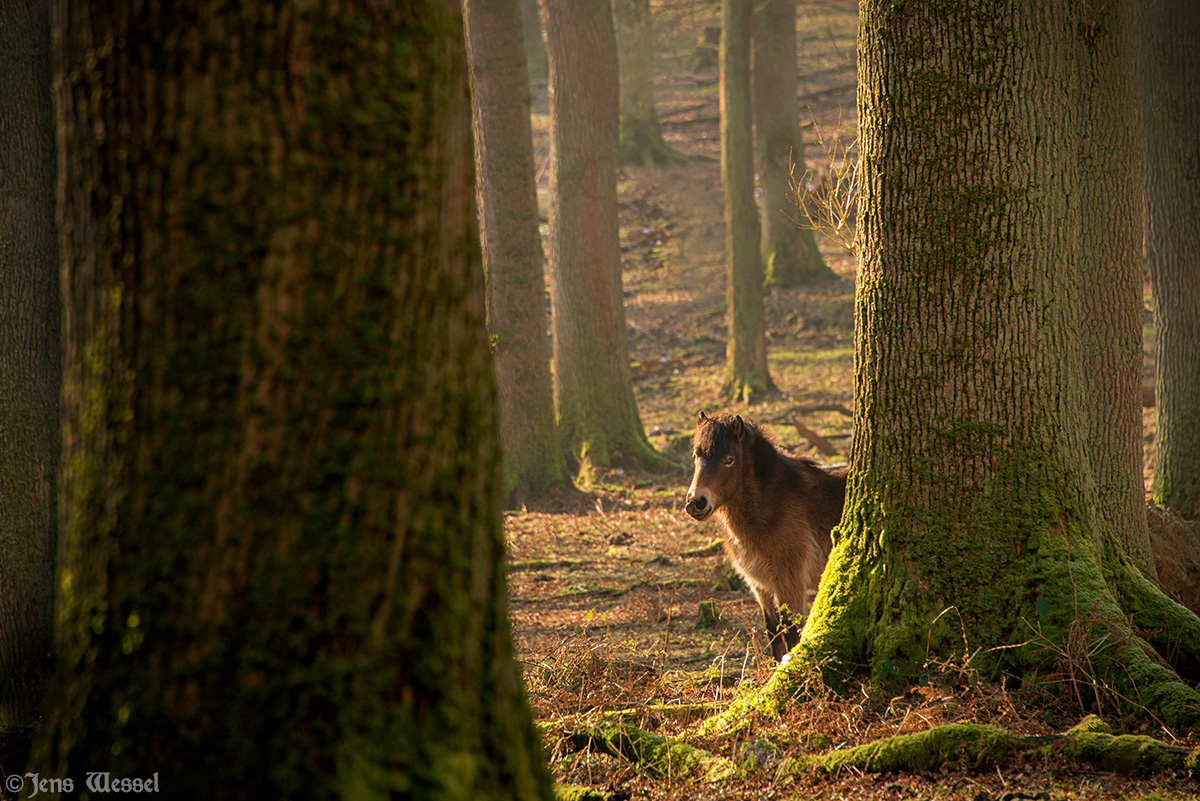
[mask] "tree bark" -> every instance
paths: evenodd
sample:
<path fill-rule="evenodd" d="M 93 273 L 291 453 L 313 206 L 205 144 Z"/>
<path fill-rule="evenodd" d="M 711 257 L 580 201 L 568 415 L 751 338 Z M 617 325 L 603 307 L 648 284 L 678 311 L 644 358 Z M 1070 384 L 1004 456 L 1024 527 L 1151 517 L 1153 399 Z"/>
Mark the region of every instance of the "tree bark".
<path fill-rule="evenodd" d="M 158 774 L 163 789 L 178 798 L 350 797 L 551 798 L 551 784 L 512 656 L 505 606 L 498 445 L 475 213 L 468 81 L 460 4 L 444 2 L 359 6 L 60 3 L 56 11 L 56 90 L 61 122 L 66 320 L 62 558 L 56 643 L 59 667 L 29 769 L 47 778 L 103 769 L 120 778 Z"/>
<path fill-rule="evenodd" d="M 616 177 L 618 149 L 618 85 L 616 43 L 609 0 L 583 0 L 547 6 L 547 38 L 550 68 L 551 153 L 550 270 L 556 394 L 560 432 L 569 462 L 577 466 L 635 465 L 655 469 L 668 466 L 650 444 L 643 429 L 633 393 L 621 283 Z"/>
<path fill-rule="evenodd" d="M 613 0 L 612 4 L 617 35 L 620 88 L 620 163 L 646 166 L 667 165 L 683 162 L 686 158 L 672 148 L 663 140 L 660 121 L 655 110 L 653 89 L 654 35 L 649 0 Z"/>
<path fill-rule="evenodd" d="M 754 196 L 753 152 L 750 67 L 752 4 L 749 0 L 724 0 L 720 52 L 720 94 L 721 168 L 725 202 L 728 341 L 726 355 L 725 394 L 734 400 L 757 401 L 774 389 L 768 370 L 765 339 L 765 322 L 762 303 L 763 273 L 759 241 L 759 224 Z"/>
<path fill-rule="evenodd" d="M 1200 520 L 1200 383 L 1197 367 L 1200 363 L 1200 188 L 1200 142 L 1196 135 L 1200 121 L 1200 105 L 1194 89 L 1200 79 L 1200 61 L 1196 56 L 1196 42 L 1200 40 L 1200 8 L 1185 0 L 1150 0 L 1138 5 L 1143 112 L 1145 124 L 1145 250 L 1151 280 L 1157 341 L 1157 424 L 1151 498 L 1155 505 L 1188 519 Z"/>
<path fill-rule="evenodd" d="M 765 268 L 765 282 L 768 287 L 796 286 L 836 278 L 821 256 L 812 231 L 797 225 L 796 196 L 791 190 L 792 173 L 802 177 L 806 171 L 803 143 L 798 122 L 797 93 L 796 0 L 766 0 L 755 4 L 753 44 L 753 107 L 756 145 L 762 194 L 762 258 Z"/>
<path fill-rule="evenodd" d="M 1101 502 L 1096 523 L 1101 540 L 1122 548 L 1147 577 L 1156 578 L 1145 513 L 1141 407 L 1143 279 L 1140 214 L 1143 168 L 1136 56 L 1136 35 L 1132 0 L 1115 0 L 1100 6 L 1082 6 L 1078 40 L 1081 62 L 1081 113 L 1079 118 L 1081 247 L 1080 295 L 1084 394 L 1089 422 L 1085 440 L 1090 469 Z"/>
<path fill-rule="evenodd" d="M 545 282 L 536 193 L 528 82 L 524 61 L 518 0 L 464 0 L 468 50 L 471 66 L 477 186 L 484 265 L 487 283 L 488 323 L 497 378 L 502 442 L 504 451 L 506 499 L 568 483 L 555 417 L 547 326 Z"/>
<path fill-rule="evenodd" d="M 1133 698 L 1170 725 L 1194 725 L 1200 698 L 1129 630 L 1125 612 L 1171 608 L 1169 600 L 1153 595 L 1117 552 L 1105 555 L 1094 521 L 1099 501 L 1088 467 L 1081 336 L 1079 179 L 1078 175 L 1079 69 L 1074 4 L 1013 0 L 1000 5 L 968 0 L 931 6 L 872 1 L 862 4 L 859 53 L 863 245 L 857 298 L 855 427 L 846 509 L 801 647 L 830 672 L 868 664 L 873 680 L 886 686 L 917 679 L 931 655 L 973 657 L 973 667 L 1023 676 L 1074 669 L 1072 642 L 1089 648 L 1089 675 L 1074 678 Z M 1192 615 L 1182 664 L 1193 671 L 1200 638 Z M 1117 593 L 1111 592 L 1102 571 L 1116 573 Z"/>
<path fill-rule="evenodd" d="M 37 716 L 51 668 L 50 654 L 53 625 L 54 569 L 57 522 L 55 496 L 60 450 L 58 422 L 61 373 L 59 251 L 54 204 L 55 178 L 54 119 L 50 89 L 50 27 L 48 2 L 0 3 L 0 164 L 0 726 L 31 724 Z"/>

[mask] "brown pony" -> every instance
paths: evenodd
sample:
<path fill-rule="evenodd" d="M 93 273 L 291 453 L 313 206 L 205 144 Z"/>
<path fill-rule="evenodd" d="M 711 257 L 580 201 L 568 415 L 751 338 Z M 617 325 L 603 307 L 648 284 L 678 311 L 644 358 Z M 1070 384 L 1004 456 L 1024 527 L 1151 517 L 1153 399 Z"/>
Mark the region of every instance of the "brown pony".
<path fill-rule="evenodd" d="M 701 522 L 716 514 L 724 526 L 724 549 L 734 567 L 746 581 L 762 609 L 774 657 L 779 660 L 799 642 L 799 632 L 791 617 L 807 615 L 831 547 L 830 531 L 840 521 L 845 497 L 847 467 L 825 471 L 809 460 L 794 458 L 780 451 L 768 435 L 751 422 L 725 413 L 710 418 L 700 411 L 693 437 L 694 476 L 686 497 L 686 511 Z"/>

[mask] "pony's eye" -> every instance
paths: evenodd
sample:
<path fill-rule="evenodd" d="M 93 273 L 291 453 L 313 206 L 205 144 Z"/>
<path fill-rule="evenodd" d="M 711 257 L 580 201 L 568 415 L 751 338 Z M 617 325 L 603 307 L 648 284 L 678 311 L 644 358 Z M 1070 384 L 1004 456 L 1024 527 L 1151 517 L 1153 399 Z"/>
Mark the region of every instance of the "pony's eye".
<path fill-rule="evenodd" d="M 724 463 L 727 468 L 733 466 L 735 460 L 733 456 L 728 456 Z"/>

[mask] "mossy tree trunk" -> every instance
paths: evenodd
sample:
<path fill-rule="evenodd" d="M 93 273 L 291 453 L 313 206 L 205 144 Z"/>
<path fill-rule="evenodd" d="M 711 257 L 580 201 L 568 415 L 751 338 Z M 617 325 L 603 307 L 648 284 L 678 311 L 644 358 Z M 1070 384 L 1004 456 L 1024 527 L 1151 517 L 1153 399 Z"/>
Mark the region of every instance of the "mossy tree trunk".
<path fill-rule="evenodd" d="M 1116 543 L 1150 579 L 1156 576 L 1145 512 L 1141 406 L 1143 279 L 1141 215 L 1143 174 L 1141 117 L 1138 105 L 1136 33 L 1132 0 L 1115 0 L 1100 6 L 1082 7 L 1078 38 L 1080 61 L 1079 169 L 1081 214 L 1080 295 L 1084 393 L 1088 411 L 1087 454 L 1102 509 L 1096 520 L 1101 540 Z"/>
<path fill-rule="evenodd" d="M 753 18 L 753 109 L 756 146 L 762 195 L 762 255 L 765 271 L 765 282 L 768 287 L 795 286 L 836 278 L 821 256 L 812 231 L 797 225 L 796 197 L 790 188 L 793 168 L 798 179 L 805 171 L 804 149 L 798 121 L 797 93 L 796 0 L 765 0 L 755 4 Z"/>
<path fill-rule="evenodd" d="M 751 402 L 759 400 L 774 388 L 769 373 L 766 352 L 762 260 L 759 245 L 759 224 L 754 196 L 754 186 L 750 64 L 753 3 L 749 0 L 723 0 L 720 54 L 720 117 L 721 163 L 726 231 L 726 257 L 728 334 L 724 392 L 729 398 Z"/>
<path fill-rule="evenodd" d="M 469 90 L 460 6 L 446 0 L 397 6 L 221 5 L 60 3 L 56 15 L 56 89 L 61 125 L 66 323 L 61 556 L 56 644 L 59 665 L 29 770 L 76 779 L 100 765 L 120 777 L 158 775 L 163 790 L 178 798 L 354 797 L 551 798 L 551 784 L 512 656 L 505 606 L 498 441 L 474 198 Z"/>
<path fill-rule="evenodd" d="M 51 91 L 49 3 L 39 0 L 28 3 L 0 3 L 0 726 L 29 724 L 36 718 L 51 668 L 50 653 L 53 627 L 54 567 L 57 529 L 56 488 L 60 452 L 59 407 L 61 376 L 59 249 L 54 207 L 56 162 Z"/>
<path fill-rule="evenodd" d="M 1173 605 L 1146 589 L 1140 575 L 1124 569 L 1119 549 L 1104 563 L 1095 517 L 1101 506 L 1089 471 L 1082 367 L 1078 153 L 1079 65 L 1075 3 L 965 0 L 933 6 L 870 1 L 861 8 L 859 50 L 863 246 L 856 304 L 856 416 L 846 510 L 801 647 L 832 672 L 867 666 L 875 682 L 891 686 L 920 677 L 926 659 L 979 649 L 974 665 L 1024 675 L 1055 668 L 1075 640 L 1090 647 L 1089 676 L 1140 703 L 1173 726 L 1200 721 L 1200 697 L 1131 632 L 1124 613 Z M 1182 646 L 1192 669 L 1199 641 L 1193 616 Z M 1136 594 L 1137 610 L 1117 603 Z M 1111 592 L 1103 571 L 1123 585 Z"/>
<path fill-rule="evenodd" d="M 660 121 L 655 110 L 653 74 L 655 43 L 649 0 L 612 0 L 618 46 L 620 119 L 620 163 L 646 166 L 667 165 L 683 161 L 684 157 L 668 145 L 663 139 Z"/>
<path fill-rule="evenodd" d="M 551 150 L 550 277 L 556 398 L 560 432 L 568 458 L 574 465 L 664 467 L 666 463 L 651 446 L 642 427 L 633 391 L 622 293 L 616 182 L 618 141 L 618 93 L 617 54 L 612 11 L 608 0 L 582 0 L 547 5 L 547 40 L 550 63 Z"/>
<path fill-rule="evenodd" d="M 543 39 L 541 17 L 538 0 L 520 0 L 521 20 L 528 78 L 532 82 L 545 82 L 548 78 L 549 72 L 547 50 Z"/>
<path fill-rule="evenodd" d="M 1156 505 L 1191 520 L 1200 520 L 1200 352 L 1200 139 L 1200 99 L 1194 90 L 1200 80 L 1200 61 L 1195 50 L 1200 39 L 1200 6 L 1187 0 L 1149 0 L 1138 5 L 1143 112 L 1145 125 L 1145 247 L 1152 287 L 1157 343 L 1157 425 L 1151 498 Z"/>
<path fill-rule="evenodd" d="M 488 323 L 497 378 L 507 499 L 569 483 L 555 418 L 547 325 L 545 285 L 531 133 L 529 89 L 525 65 L 518 0 L 465 0 L 464 6 L 471 73 L 480 226 L 487 286 Z"/>

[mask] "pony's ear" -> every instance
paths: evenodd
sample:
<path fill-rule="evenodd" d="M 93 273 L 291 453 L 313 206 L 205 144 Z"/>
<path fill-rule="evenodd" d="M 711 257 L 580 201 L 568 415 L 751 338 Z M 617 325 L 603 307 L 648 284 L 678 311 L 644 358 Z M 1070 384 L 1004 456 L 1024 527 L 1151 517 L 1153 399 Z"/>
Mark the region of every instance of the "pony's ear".
<path fill-rule="evenodd" d="M 732 425 L 732 432 L 735 438 L 741 439 L 744 433 L 744 423 L 740 415 L 735 417 L 735 420 Z"/>
<path fill-rule="evenodd" d="M 708 419 L 703 410 L 700 410 L 697 419 L 697 423 L 704 421 Z"/>

